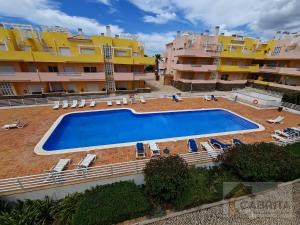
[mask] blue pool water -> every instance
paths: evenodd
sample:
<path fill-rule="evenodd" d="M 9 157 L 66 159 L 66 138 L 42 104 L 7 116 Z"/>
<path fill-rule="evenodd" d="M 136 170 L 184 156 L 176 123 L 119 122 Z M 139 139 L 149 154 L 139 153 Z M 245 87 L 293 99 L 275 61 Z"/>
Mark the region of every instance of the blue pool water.
<path fill-rule="evenodd" d="M 116 109 L 118 110 L 96 111 L 77 113 L 73 113 L 65 115 L 56 127 L 43 145 L 43 149 L 47 151 L 76 148 L 88 147 L 132 142 L 190 136 L 201 135 L 215 133 L 256 129 L 260 127 L 257 125 L 230 112 L 220 109 L 185 111 L 164 112 L 140 114 L 136 114 L 130 110 L 126 109 Z"/>

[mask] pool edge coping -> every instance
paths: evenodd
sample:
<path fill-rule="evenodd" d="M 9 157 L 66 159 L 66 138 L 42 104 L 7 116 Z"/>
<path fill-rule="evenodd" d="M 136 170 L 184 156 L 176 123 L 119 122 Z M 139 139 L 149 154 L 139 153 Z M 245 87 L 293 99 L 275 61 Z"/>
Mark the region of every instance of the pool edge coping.
<path fill-rule="evenodd" d="M 125 107 L 119 108 L 112 108 L 95 110 L 75 111 L 66 113 L 59 116 L 39 141 L 34 148 L 34 152 L 38 155 L 53 155 L 70 153 L 79 152 L 84 152 L 104 149 L 131 146 L 135 145 L 138 141 L 114 144 L 102 145 L 86 147 L 65 149 L 49 151 L 43 149 L 43 146 L 46 142 L 54 130 L 59 124 L 64 117 L 71 114 L 91 112 L 108 111 L 113 111 L 117 110 L 126 109 L 130 111 L 135 114 L 146 114 L 153 113 L 151 114 L 160 113 L 180 112 L 197 111 L 220 110 L 222 110 L 229 112 L 254 124 L 259 127 L 255 129 L 252 129 L 233 131 L 216 133 L 197 135 L 169 138 L 158 139 L 152 140 L 148 140 L 140 141 L 145 144 L 151 142 L 167 142 L 185 140 L 192 138 L 201 138 L 221 136 L 227 135 L 248 133 L 261 131 L 265 131 L 265 127 L 258 123 L 239 114 L 227 109 L 223 108 L 208 108 L 192 109 L 176 110 L 160 111 L 156 111 L 138 112 L 134 109 Z"/>

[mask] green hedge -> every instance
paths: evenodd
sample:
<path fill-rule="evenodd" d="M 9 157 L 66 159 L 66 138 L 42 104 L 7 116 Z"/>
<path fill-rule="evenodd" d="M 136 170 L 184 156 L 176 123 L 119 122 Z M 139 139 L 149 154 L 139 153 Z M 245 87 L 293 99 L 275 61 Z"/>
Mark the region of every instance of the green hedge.
<path fill-rule="evenodd" d="M 292 154 L 292 155 L 299 156 L 300 158 L 300 142 L 292 144 L 286 146 L 288 152 Z"/>
<path fill-rule="evenodd" d="M 137 185 L 132 182 L 125 181 L 127 182 L 122 182 L 114 183 L 109 185 L 99 186 L 91 190 L 86 191 L 78 203 L 76 211 L 73 217 L 73 225 L 105 225 L 114 224 L 126 220 L 146 215 L 149 210 L 149 205 L 147 200 L 144 195 L 142 190 Z"/>
<path fill-rule="evenodd" d="M 288 92 L 284 94 L 282 100 L 284 102 L 286 102 L 294 104 L 300 105 L 300 92 Z"/>
<path fill-rule="evenodd" d="M 300 161 L 299 157 L 294 157 L 288 152 L 286 147 L 280 146 L 270 143 L 259 143 L 251 145 L 240 145 L 235 147 L 230 151 L 222 156 L 223 166 L 228 170 L 232 170 L 232 172 L 239 176 L 242 180 L 247 181 L 286 181 L 298 178 L 300 177 Z"/>

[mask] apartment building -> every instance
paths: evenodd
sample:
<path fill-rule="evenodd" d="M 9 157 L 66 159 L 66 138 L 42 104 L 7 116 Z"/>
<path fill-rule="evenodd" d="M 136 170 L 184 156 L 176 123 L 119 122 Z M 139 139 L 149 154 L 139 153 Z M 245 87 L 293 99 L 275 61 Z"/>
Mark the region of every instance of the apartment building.
<path fill-rule="evenodd" d="M 164 76 L 165 84 L 171 84 L 183 91 L 201 91 L 224 90 L 231 90 L 235 88 L 242 88 L 249 85 L 259 88 L 277 91 L 300 91 L 300 34 L 296 33 L 290 34 L 285 31 L 282 35 L 279 31 L 274 39 L 264 42 L 257 38 L 245 37 L 239 35 L 225 36 L 223 33 L 219 34 L 219 27 L 216 27 L 214 35 L 209 35 L 208 31 L 202 34 L 191 33 L 187 32 L 178 32 L 175 40 L 166 45 L 166 50 L 163 55 L 164 63 L 159 67 L 164 69 Z"/>
<path fill-rule="evenodd" d="M 55 93 L 84 93 L 113 92 L 117 90 L 134 90 L 145 87 L 145 80 L 150 79 L 154 79 L 154 73 L 144 73 L 146 65 L 155 65 L 155 59 L 151 57 L 144 57 L 144 47 L 142 43 L 136 40 L 134 36 L 125 36 L 117 35 L 112 38 L 109 25 L 106 29 L 106 34 L 102 33 L 97 36 L 86 36 L 80 28 L 77 34 L 73 34 L 66 29 L 58 27 L 44 27 L 40 29 L 35 28 L 30 25 L 1 23 L 0 26 L 0 95 L 10 96 L 13 95 L 25 95 Z"/>

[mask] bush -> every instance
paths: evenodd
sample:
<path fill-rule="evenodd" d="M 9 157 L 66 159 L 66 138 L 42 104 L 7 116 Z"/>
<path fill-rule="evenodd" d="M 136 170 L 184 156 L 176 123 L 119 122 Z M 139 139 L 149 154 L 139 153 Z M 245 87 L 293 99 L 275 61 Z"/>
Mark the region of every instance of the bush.
<path fill-rule="evenodd" d="M 286 146 L 288 152 L 295 156 L 299 156 L 300 158 L 300 142 L 292 144 Z"/>
<path fill-rule="evenodd" d="M 78 203 L 82 196 L 82 194 L 78 193 L 76 193 L 72 195 L 66 197 L 58 203 L 56 213 L 54 217 L 55 217 L 55 225 L 71 225 L 72 219 L 77 207 Z"/>
<path fill-rule="evenodd" d="M 52 225 L 53 223 L 53 218 L 52 216 L 56 209 L 56 202 L 48 198 L 44 199 L 46 200 L 34 200 L 19 201 L 16 205 L 14 209 L 13 209 L 9 212 L 2 212 L 0 215 L 0 224 L 3 225 L 12 225 L 16 224 L 25 225 Z"/>
<path fill-rule="evenodd" d="M 282 100 L 284 102 L 288 102 L 294 104 L 300 105 L 300 92 L 288 92 L 284 94 Z"/>
<path fill-rule="evenodd" d="M 179 195 L 180 196 L 186 187 L 188 178 L 188 166 L 186 162 L 182 158 L 178 156 L 171 156 L 167 157 L 161 157 L 156 159 L 152 159 L 146 164 L 146 168 L 144 169 L 145 179 L 146 193 L 152 198 L 161 203 L 173 203 Z"/>
<path fill-rule="evenodd" d="M 270 143 L 258 143 L 251 145 L 241 145 L 235 147 L 221 158 L 224 167 L 230 170 L 241 178 L 246 181 L 286 181 L 300 177 L 299 168 L 299 159 L 291 156 L 291 154 L 283 147 Z"/>
<path fill-rule="evenodd" d="M 177 198 L 175 206 L 177 210 L 180 210 L 189 207 L 191 207 L 220 200 L 223 198 L 223 182 L 230 182 L 237 181 L 237 178 L 227 171 L 223 171 L 222 169 L 218 168 L 209 169 L 203 168 L 191 168 L 189 171 L 188 187 L 185 191 L 181 196 Z"/>
<path fill-rule="evenodd" d="M 135 184 L 132 182 L 125 181 L 127 182 L 122 182 L 114 183 L 109 185 L 99 186 L 91 190 L 86 191 L 78 203 L 76 211 L 73 217 L 73 225 L 103 225 L 114 224 L 125 220 L 143 216 L 148 212 L 149 206 L 147 201 L 144 195 L 142 190 Z"/>

